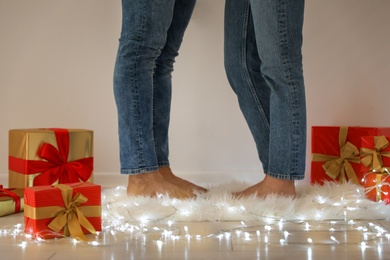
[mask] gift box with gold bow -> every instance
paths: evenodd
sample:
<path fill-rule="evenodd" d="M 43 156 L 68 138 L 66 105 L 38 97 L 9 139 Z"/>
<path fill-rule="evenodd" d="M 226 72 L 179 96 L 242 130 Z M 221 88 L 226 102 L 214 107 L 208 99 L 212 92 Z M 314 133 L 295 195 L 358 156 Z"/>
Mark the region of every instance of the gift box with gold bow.
<path fill-rule="evenodd" d="M 361 147 L 360 151 L 361 155 L 361 167 L 360 172 L 366 173 L 372 171 L 377 171 L 385 167 L 390 167 L 390 137 L 382 136 L 362 136 L 361 139 Z"/>
<path fill-rule="evenodd" d="M 361 137 L 366 136 L 371 136 L 390 135 L 390 128 L 361 127 L 331 126 L 312 126 L 312 157 L 310 175 L 310 180 L 312 184 L 322 184 L 327 181 L 334 181 L 342 183 L 349 182 L 362 185 L 365 172 L 361 172 L 360 166 L 360 159 Z"/>
<path fill-rule="evenodd" d="M 81 129 L 72 129 L 47 128 L 43 129 L 15 129 L 9 131 L 9 187 L 20 188 L 42 185 L 50 185 L 58 183 L 70 183 L 92 181 L 93 165 L 93 131 Z"/>
<path fill-rule="evenodd" d="M 0 217 L 16 213 L 23 211 L 24 207 L 24 189 L 5 188 L 4 189 L 2 185 L 0 185 Z"/>
<path fill-rule="evenodd" d="M 93 235 L 97 231 L 101 231 L 101 186 L 87 182 L 85 183 L 59 184 L 51 186 L 38 186 L 25 188 L 24 200 L 25 198 L 24 215 L 25 232 L 34 236 L 47 239 L 64 236 L 70 236 L 77 239 L 87 240 L 84 234 L 92 233 Z"/>
<path fill-rule="evenodd" d="M 385 167 L 375 171 L 367 173 L 364 177 L 364 183 L 365 193 L 367 198 L 373 201 L 383 201 L 387 204 L 390 204 L 390 173 L 389 168 Z"/>

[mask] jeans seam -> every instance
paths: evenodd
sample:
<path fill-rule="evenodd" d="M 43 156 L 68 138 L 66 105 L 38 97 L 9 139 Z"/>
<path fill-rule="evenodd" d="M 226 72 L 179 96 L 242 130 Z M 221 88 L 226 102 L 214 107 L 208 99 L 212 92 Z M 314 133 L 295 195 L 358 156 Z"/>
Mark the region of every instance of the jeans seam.
<path fill-rule="evenodd" d="M 150 166 L 146 167 L 142 167 L 135 169 L 121 169 L 120 173 L 123 174 L 132 175 L 145 173 L 150 172 L 156 171 L 158 170 L 158 166 Z"/>
<path fill-rule="evenodd" d="M 158 148 L 158 138 L 155 138 L 154 136 L 156 132 L 156 123 L 154 119 L 156 116 L 156 107 L 155 94 L 154 96 L 156 86 L 155 84 L 154 77 L 153 75 L 153 81 L 152 88 L 153 86 L 152 106 L 152 117 L 153 121 L 152 124 L 153 136 L 154 148 L 156 152 L 156 157 L 158 152 L 157 146 Z M 158 157 L 157 160 L 158 162 Z"/>
<path fill-rule="evenodd" d="M 280 43 L 282 51 L 282 61 L 284 74 L 287 85 L 291 88 L 289 98 L 290 98 L 292 118 L 291 124 L 292 134 L 291 138 L 292 140 L 292 167 L 291 172 L 297 172 L 299 162 L 297 153 L 298 151 L 298 142 L 297 138 L 299 130 L 297 116 L 298 118 L 299 111 L 297 111 L 298 106 L 296 105 L 297 101 L 297 96 L 296 85 L 293 79 L 292 74 L 291 62 L 288 56 L 289 51 L 289 47 L 287 39 L 287 23 L 286 8 L 287 8 L 285 0 L 281 0 L 280 3 L 278 12 Z"/>
<path fill-rule="evenodd" d="M 158 166 L 170 166 L 170 165 L 169 161 L 160 161 L 162 162 L 158 162 Z"/>
<path fill-rule="evenodd" d="M 138 158 L 138 167 L 143 166 L 145 161 L 144 158 L 143 149 L 141 120 L 141 116 L 139 100 L 139 86 L 138 77 L 134 76 L 133 78 L 134 94 L 134 99 L 133 97 L 134 105 L 134 110 L 136 111 L 135 116 L 137 123 L 137 141 L 136 139 Z M 141 24 L 138 36 L 137 34 L 138 39 L 135 51 L 136 55 L 134 55 L 134 60 L 133 74 L 137 70 L 137 66 L 139 63 L 139 51 L 143 41 L 144 41 L 145 21 L 146 21 L 145 12 L 145 7 L 141 8 L 142 12 L 140 15 Z"/>
<path fill-rule="evenodd" d="M 245 74 L 245 77 L 247 80 L 249 88 L 257 106 L 257 110 L 259 113 L 266 127 L 268 134 L 270 130 L 270 127 L 269 122 L 266 115 L 265 116 L 264 110 L 260 101 L 257 96 L 255 91 L 253 82 L 249 72 L 248 73 L 247 58 L 247 43 L 248 25 L 250 21 L 249 17 L 250 13 L 250 3 L 248 0 L 247 9 L 246 7 L 245 21 L 246 21 L 243 25 L 243 39 L 244 43 L 241 45 L 243 46 L 242 53 L 242 62 Z"/>
<path fill-rule="evenodd" d="M 285 174 L 269 172 L 264 173 L 274 178 L 288 180 L 303 180 L 304 178 L 305 177 L 299 174 Z"/>

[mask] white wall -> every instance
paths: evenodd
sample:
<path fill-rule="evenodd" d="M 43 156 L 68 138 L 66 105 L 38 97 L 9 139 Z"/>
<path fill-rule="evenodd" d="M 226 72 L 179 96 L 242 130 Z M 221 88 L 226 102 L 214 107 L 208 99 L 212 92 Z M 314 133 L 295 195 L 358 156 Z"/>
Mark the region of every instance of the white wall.
<path fill-rule="evenodd" d="M 0 84 L 1 88 L 0 109 L 0 175 L 7 175 L 8 130 L 14 128 L 56 127 L 79 128 L 88 128 L 95 130 L 95 172 L 119 172 L 116 110 L 112 90 L 112 75 L 121 21 L 120 0 L 33 0 L 0 0 Z M 390 126 L 388 113 L 390 61 L 390 15 L 390 1 L 384 0 L 308 0 L 306 4 L 306 11 L 304 31 L 304 68 L 307 92 L 308 118 L 308 171 L 310 156 L 310 126 L 315 125 L 357 125 Z M 171 162 L 174 169 L 179 173 L 240 172 L 261 172 L 252 138 L 239 110 L 236 100 L 226 80 L 223 67 L 223 0 L 199 0 L 178 60 L 174 74 L 174 87 L 171 130 Z"/>

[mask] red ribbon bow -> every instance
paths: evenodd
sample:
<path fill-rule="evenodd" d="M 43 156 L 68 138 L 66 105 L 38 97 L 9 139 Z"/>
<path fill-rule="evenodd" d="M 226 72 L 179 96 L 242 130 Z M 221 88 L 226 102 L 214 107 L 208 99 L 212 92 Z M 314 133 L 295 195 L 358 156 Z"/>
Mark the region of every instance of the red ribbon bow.
<path fill-rule="evenodd" d="M 73 183 L 81 181 L 86 182 L 91 176 L 93 168 L 93 157 L 90 157 L 68 162 L 69 146 L 69 133 L 67 129 L 50 128 L 55 134 L 58 150 L 52 145 L 48 143 L 45 143 L 38 152 L 39 157 L 44 160 L 27 160 L 10 156 L 9 157 L 9 169 L 13 171 L 25 174 L 29 174 L 42 173 L 35 177 L 33 182 L 34 186 L 47 185 L 51 185 L 57 181 L 60 183 Z"/>
<path fill-rule="evenodd" d="M 0 197 L 11 197 L 15 202 L 15 213 L 17 213 L 21 211 L 21 204 L 20 197 L 10 190 L 14 190 L 9 188 L 8 189 L 4 189 L 2 184 L 1 186 L 0 184 Z"/>

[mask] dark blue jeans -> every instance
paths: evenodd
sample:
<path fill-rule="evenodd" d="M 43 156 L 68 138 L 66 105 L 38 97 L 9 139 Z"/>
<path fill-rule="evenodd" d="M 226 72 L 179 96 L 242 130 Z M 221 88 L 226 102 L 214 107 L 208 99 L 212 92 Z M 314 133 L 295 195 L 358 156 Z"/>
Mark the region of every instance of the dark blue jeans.
<path fill-rule="evenodd" d="M 178 54 L 185 30 L 188 24 L 194 8 L 195 0 L 122 0 L 122 28 L 114 74 L 114 94 L 116 102 L 118 115 L 118 128 L 120 151 L 121 174 L 134 174 L 148 172 L 157 170 L 159 166 L 169 166 L 168 131 L 170 117 L 171 95 L 172 87 L 171 76 L 173 69 L 173 65 Z"/>
<path fill-rule="evenodd" d="M 237 95 L 240 107 L 252 133 L 265 173 L 276 178 L 290 180 L 304 179 L 306 148 L 306 113 L 305 94 L 302 63 L 302 33 L 304 9 L 304 0 L 226 0 L 225 11 L 225 68 L 230 84 Z"/>

